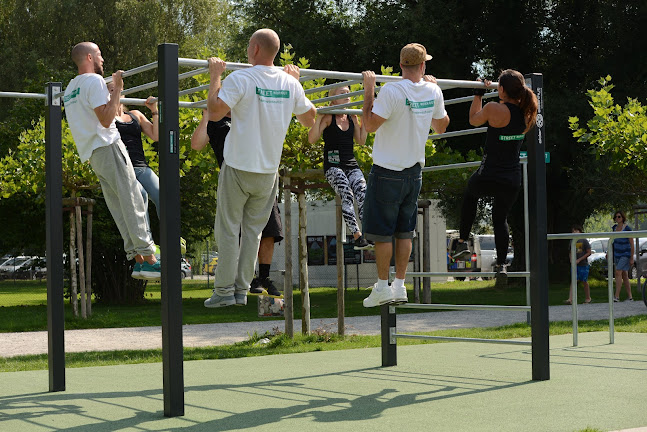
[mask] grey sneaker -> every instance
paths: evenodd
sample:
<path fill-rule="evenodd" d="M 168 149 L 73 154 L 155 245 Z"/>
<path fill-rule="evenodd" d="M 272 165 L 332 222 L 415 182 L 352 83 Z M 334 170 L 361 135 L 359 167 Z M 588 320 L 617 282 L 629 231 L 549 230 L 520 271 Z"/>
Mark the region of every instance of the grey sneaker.
<path fill-rule="evenodd" d="M 495 265 L 494 269 L 497 274 L 496 275 L 496 280 L 495 285 L 496 287 L 507 286 L 508 279 L 507 270 L 507 265 L 503 264 L 501 265 Z"/>
<path fill-rule="evenodd" d="M 235 294 L 234 292 L 235 304 L 237 306 L 243 306 L 247 305 L 247 294 L 245 293 L 240 293 L 236 292 Z"/>
<path fill-rule="evenodd" d="M 236 300 L 234 295 L 225 296 L 221 296 L 217 294 L 214 289 L 212 296 L 204 301 L 204 306 L 208 308 L 214 308 L 230 306 L 236 304 Z"/>
<path fill-rule="evenodd" d="M 456 248 L 455 249 L 452 255 L 452 258 L 456 258 L 461 256 L 465 254 L 470 254 L 470 251 L 466 242 L 457 242 Z"/>

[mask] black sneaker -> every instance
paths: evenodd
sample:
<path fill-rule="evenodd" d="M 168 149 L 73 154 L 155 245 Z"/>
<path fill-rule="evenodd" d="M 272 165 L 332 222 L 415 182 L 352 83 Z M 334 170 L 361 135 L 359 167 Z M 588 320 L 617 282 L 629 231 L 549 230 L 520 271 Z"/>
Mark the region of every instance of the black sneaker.
<path fill-rule="evenodd" d="M 264 295 L 264 290 L 261 285 L 261 283 L 259 279 L 255 277 L 252 281 L 250 285 L 250 287 L 249 294 L 256 295 Z"/>
<path fill-rule="evenodd" d="M 465 254 L 470 254 L 470 251 L 466 242 L 457 242 L 456 248 L 455 249 L 452 255 L 452 258 L 457 258 Z"/>
<path fill-rule="evenodd" d="M 363 237 L 363 235 L 359 235 L 361 236 L 354 240 L 354 249 L 357 250 L 363 250 L 370 249 L 374 248 L 374 244 Z"/>
<path fill-rule="evenodd" d="M 267 296 L 275 298 L 283 298 L 283 296 L 281 292 L 276 288 L 271 279 L 268 278 L 262 281 L 261 280 L 262 287 L 265 288 Z"/>

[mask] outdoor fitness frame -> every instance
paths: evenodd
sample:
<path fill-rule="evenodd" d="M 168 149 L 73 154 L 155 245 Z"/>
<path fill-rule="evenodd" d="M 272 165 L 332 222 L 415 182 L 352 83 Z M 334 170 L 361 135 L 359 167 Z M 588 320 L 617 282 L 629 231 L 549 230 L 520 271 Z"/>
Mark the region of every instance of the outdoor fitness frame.
<path fill-rule="evenodd" d="M 179 80 L 206 72 L 207 60 L 179 59 L 177 44 L 160 44 L 158 48 L 158 61 L 123 72 L 124 77 L 157 68 L 159 81 L 124 90 L 125 94 L 159 85 L 159 141 L 162 271 L 161 286 L 163 381 L 164 416 L 184 416 L 183 346 L 182 335 L 182 296 L 180 267 L 176 265 L 180 258 L 179 139 L 178 107 L 201 108 L 205 102 L 179 102 L 179 96 L 203 90 L 204 86 L 179 92 Z M 51 82 L 46 85 L 46 94 L 0 92 L 0 97 L 45 99 L 46 108 L 46 253 L 48 264 L 47 299 L 49 391 L 65 391 L 64 306 L 63 269 L 62 170 L 62 86 L 60 82 Z M 530 275 L 532 326 L 532 380 L 549 380 L 549 370 L 547 237 L 545 162 L 545 135 L 543 119 L 543 86 L 541 74 L 526 75 L 527 85 L 537 93 L 539 108 L 536 129 L 527 135 L 528 150 L 530 235 Z M 355 73 L 303 69 L 301 81 L 316 78 L 333 78 L 347 81 L 319 87 L 311 92 L 362 82 L 361 74 Z M 443 89 L 456 88 L 474 88 L 478 83 L 471 81 L 447 80 L 438 79 L 438 83 Z M 395 364 L 395 347 L 385 342 L 383 333 L 383 365 Z M 328 113 L 337 112 L 361 114 L 361 110 L 342 110 L 338 108 L 319 109 Z M 122 104 L 143 105 L 145 100 L 122 98 Z M 227 63 L 228 70 L 251 67 L 247 64 Z M 377 82 L 397 81 L 402 77 L 378 76 Z M 178 74 L 179 66 L 192 66 L 200 69 Z M 395 314 L 387 314 L 387 325 L 395 326 Z M 442 135 L 447 137 L 458 135 L 459 131 Z"/>

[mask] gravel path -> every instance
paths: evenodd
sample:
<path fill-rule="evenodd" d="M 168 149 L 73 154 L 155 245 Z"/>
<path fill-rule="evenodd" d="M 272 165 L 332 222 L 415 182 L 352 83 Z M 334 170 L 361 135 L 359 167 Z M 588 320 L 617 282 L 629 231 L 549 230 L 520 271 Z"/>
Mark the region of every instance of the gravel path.
<path fill-rule="evenodd" d="M 133 328 L 93 329 L 85 330 L 69 330 L 65 332 L 65 352 L 104 351 L 127 349 L 161 349 L 161 327 L 139 327 Z M 397 322 L 398 332 L 429 331 L 458 328 L 493 327 L 526 321 L 526 312 L 468 311 L 448 311 L 398 315 Z M 277 327 L 284 331 L 284 321 L 271 320 L 267 321 L 190 325 L 183 326 L 183 343 L 185 347 L 197 347 L 229 344 L 247 339 L 249 334 L 270 332 Z M 10 357 L 28 354 L 40 354 L 47 353 L 47 332 L 0 333 L 0 357 Z M 380 316 L 369 316 L 367 317 L 346 317 L 345 322 L 347 334 L 377 335 L 380 331 Z M 579 320 L 608 319 L 609 307 L 605 302 L 587 305 L 578 305 Z M 647 309 L 642 301 L 616 303 L 614 307 L 614 314 L 616 318 L 643 314 L 647 314 Z M 551 321 L 571 321 L 571 306 L 550 306 L 549 316 Z M 311 319 L 311 329 L 322 328 L 334 332 L 338 329 L 336 319 Z M 294 320 L 294 332 L 301 332 L 301 320 Z"/>

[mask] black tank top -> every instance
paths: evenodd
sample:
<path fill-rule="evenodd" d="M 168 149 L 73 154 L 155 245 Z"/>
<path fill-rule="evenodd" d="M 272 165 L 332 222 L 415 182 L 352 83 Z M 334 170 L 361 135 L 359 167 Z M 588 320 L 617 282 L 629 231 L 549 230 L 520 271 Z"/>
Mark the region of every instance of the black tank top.
<path fill-rule="evenodd" d="M 331 123 L 323 132 L 324 146 L 324 173 L 331 167 L 337 167 L 343 169 L 350 169 L 359 167 L 354 157 L 353 146 L 354 124 L 351 117 L 348 117 L 349 127 L 346 131 L 341 130 L 336 123 L 336 117 L 333 113 Z"/>
<path fill-rule="evenodd" d="M 506 183 L 510 183 L 521 184 L 521 166 L 519 160 L 520 149 L 525 137 L 524 132 L 526 126 L 524 117 L 522 112 L 518 105 L 508 103 L 504 103 L 510 112 L 510 120 L 507 126 L 500 128 L 488 126 L 484 153 L 481 165 L 478 171 L 481 176 Z"/>
<path fill-rule="evenodd" d="M 134 116 L 130 113 L 126 112 L 131 118 L 131 122 L 122 122 L 116 119 L 114 120 L 121 137 L 122 141 L 126 147 L 130 157 L 133 167 L 148 167 L 143 148 L 141 135 L 142 133 L 140 124 Z"/>

